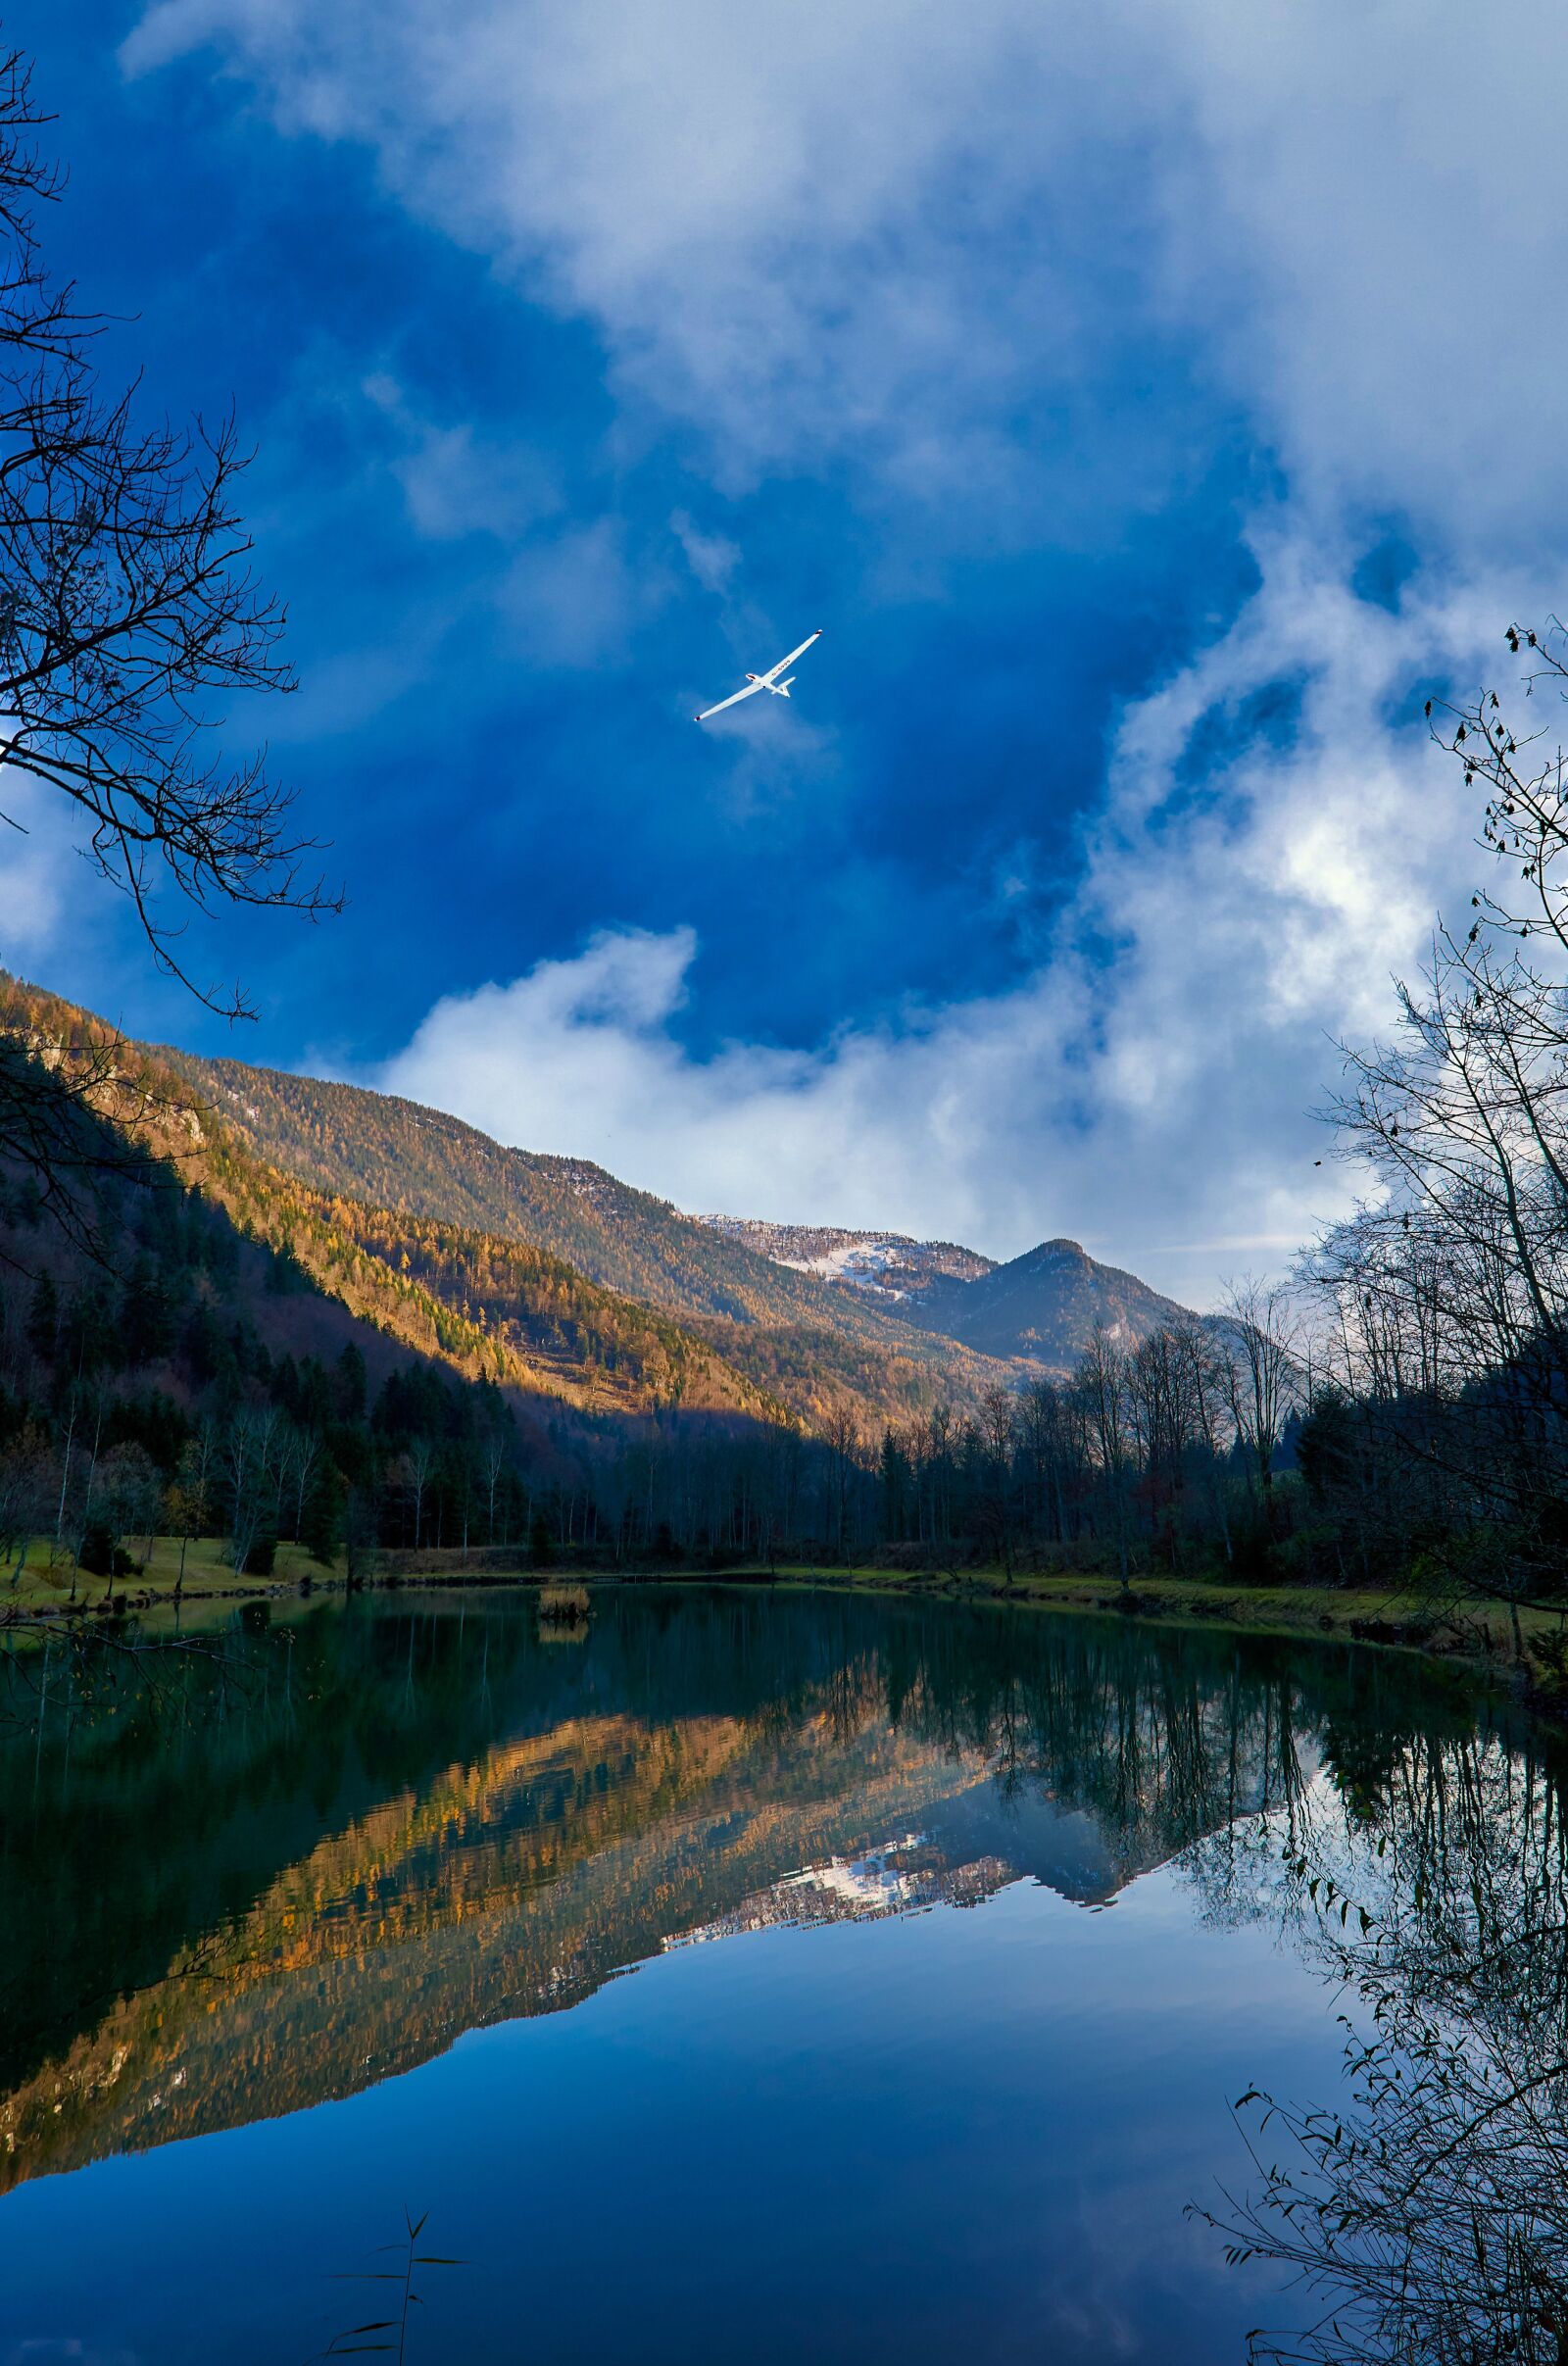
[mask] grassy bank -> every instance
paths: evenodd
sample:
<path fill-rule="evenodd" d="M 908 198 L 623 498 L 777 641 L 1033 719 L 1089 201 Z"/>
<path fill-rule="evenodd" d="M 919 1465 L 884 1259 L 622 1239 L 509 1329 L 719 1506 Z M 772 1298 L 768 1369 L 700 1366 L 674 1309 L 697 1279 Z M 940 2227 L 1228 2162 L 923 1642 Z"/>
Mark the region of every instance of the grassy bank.
<path fill-rule="evenodd" d="M 1167 1576 L 1140 1576 L 1126 1592 L 1114 1577 L 1089 1573 L 1016 1573 L 1009 1583 L 1002 1570 L 911 1570 L 792 1562 L 731 1571 L 532 1569 L 497 1553 L 450 1552 L 378 1555 L 370 1587 L 534 1586 L 656 1579 L 660 1582 L 772 1584 L 913 1598 L 1091 1610 L 1166 1621 L 1193 1620 L 1306 1639 L 1331 1637 L 1397 1646 L 1475 1664 L 1494 1676 L 1525 1684 L 1535 1698 L 1556 1707 L 1563 1623 L 1557 1615 L 1522 1608 L 1518 1622 L 1528 1663 L 1521 1671 L 1507 1606 L 1480 1602 L 1448 1606 L 1400 1586 L 1348 1590 L 1277 1585 L 1241 1585 Z M 16 1585 L 0 1587 L 0 1621 L 24 1630 L 62 1618 L 124 1612 L 164 1625 L 174 1607 L 182 1554 L 178 1539 L 157 1538 L 146 1553 L 139 1575 L 112 1580 L 77 1572 L 74 1602 L 70 1557 L 30 1561 Z M 242 1601 L 340 1592 L 347 1584 L 341 1564 L 327 1569 L 296 1546 L 279 1545 L 271 1576 L 240 1575 L 223 1557 L 222 1542 L 204 1538 L 186 1545 L 179 1600 L 187 1623 L 209 1623 Z"/>
<path fill-rule="evenodd" d="M 1468 1602 L 1456 1616 L 1439 1610 L 1429 1597 L 1398 1587 L 1348 1589 L 1279 1585 L 1247 1585 L 1155 1575 L 1137 1577 L 1126 1593 L 1115 1577 L 1085 1573 L 1019 1573 L 1009 1583 L 1001 1569 L 906 1572 L 875 1567 L 841 1569 L 779 1564 L 779 1581 L 840 1586 L 899 1594 L 1124 1612 L 1159 1618 L 1197 1618 L 1297 1636 L 1327 1634 L 1482 1651 L 1512 1651 L 1511 1624 L 1504 1604 Z M 1519 1615 L 1527 1643 L 1557 1635 L 1558 1616 L 1525 1609 Z"/>
<path fill-rule="evenodd" d="M 1522 1608 L 1517 1613 L 1521 1659 L 1508 1605 L 1477 1600 L 1444 1605 L 1429 1594 L 1398 1585 L 1360 1589 L 1233 1584 L 1164 1576 L 1141 1576 L 1125 1591 L 1116 1578 L 1087 1573 L 1015 1573 L 1010 1583 L 1002 1570 L 906 1572 L 883 1568 L 822 1569 L 780 1565 L 778 1581 L 955 1601 L 989 1601 L 1030 1607 L 1087 1610 L 1167 1622 L 1197 1621 L 1252 1632 L 1318 1640 L 1333 1638 L 1403 1649 L 1473 1667 L 1524 1696 L 1542 1712 L 1568 1723 L 1568 1686 L 1561 1671 L 1565 1622 L 1557 1613 Z"/>
<path fill-rule="evenodd" d="M 16 1584 L 0 1584 L 0 1618 L 13 1611 L 24 1618 L 106 1610 L 119 1597 L 137 1608 L 172 1601 L 181 1576 L 181 1540 L 160 1537 L 150 1543 L 137 1539 L 132 1556 L 142 1563 L 140 1574 L 111 1578 L 74 1569 L 71 1555 L 34 1547 Z M 226 1548 L 220 1539 L 190 1540 L 183 1550 L 183 1593 L 187 1599 L 242 1599 L 279 1590 L 298 1591 L 303 1583 L 330 1581 L 333 1574 L 313 1560 L 301 1546 L 278 1545 L 271 1579 L 240 1575 L 223 1557 Z"/>

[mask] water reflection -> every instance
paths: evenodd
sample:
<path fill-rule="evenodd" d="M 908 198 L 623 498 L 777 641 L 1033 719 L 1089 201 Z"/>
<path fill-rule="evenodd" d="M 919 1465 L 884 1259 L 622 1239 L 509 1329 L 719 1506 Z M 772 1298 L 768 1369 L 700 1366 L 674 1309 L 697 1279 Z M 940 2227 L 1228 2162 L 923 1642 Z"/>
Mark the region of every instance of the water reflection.
<path fill-rule="evenodd" d="M 1254 2356 L 1339 2365 L 1385 2360 L 1557 2366 L 1568 2354 L 1568 1855 L 1560 1764 L 1488 1735 L 1416 1735 L 1295 1804 L 1260 1889 L 1288 1924 L 1304 1958 L 1348 1997 L 1344 2090 L 1317 2102 L 1253 2094 L 1242 2105 L 1254 2178 L 1210 2216 L 1229 2236 L 1238 2264 L 1258 2255 L 1298 2270 L 1316 2300 L 1318 2320 L 1307 2333 L 1259 2334 Z"/>
<path fill-rule="evenodd" d="M 1533 2060 L 1559 2036 L 1564 1991 L 1556 1778 L 1462 1693 L 1390 1658 L 1078 1620 L 794 1598 L 639 1591 L 605 1598 L 579 1648 L 551 1649 L 525 1604 L 363 1605 L 227 1642 L 221 1654 L 89 1657 L 9 1671 L 0 1759 L 0 2188 L 355 2093 L 442 2051 L 466 2029 L 571 2005 L 619 1970 L 670 1947 L 767 1926 L 977 1904 L 1022 1876 L 1087 1905 L 1105 1906 L 1138 1875 L 1182 1853 L 1209 1919 L 1275 1916 L 1388 2013 L 1387 1991 L 1477 2016 L 1499 2057 Z M 1522 2056 L 1518 2008 L 1544 1982 Z"/>

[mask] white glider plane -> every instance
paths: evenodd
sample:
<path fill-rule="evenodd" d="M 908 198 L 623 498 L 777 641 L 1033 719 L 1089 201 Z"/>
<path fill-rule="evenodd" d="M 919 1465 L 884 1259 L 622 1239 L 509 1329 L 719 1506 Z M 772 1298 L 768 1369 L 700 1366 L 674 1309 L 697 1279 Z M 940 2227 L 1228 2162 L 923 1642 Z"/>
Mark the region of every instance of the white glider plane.
<path fill-rule="evenodd" d="M 695 716 L 696 721 L 701 722 L 763 690 L 776 696 L 788 698 L 794 675 L 785 673 L 821 636 L 821 628 L 817 628 L 801 644 L 764 674 L 749 673 L 746 678 L 747 686 Z"/>

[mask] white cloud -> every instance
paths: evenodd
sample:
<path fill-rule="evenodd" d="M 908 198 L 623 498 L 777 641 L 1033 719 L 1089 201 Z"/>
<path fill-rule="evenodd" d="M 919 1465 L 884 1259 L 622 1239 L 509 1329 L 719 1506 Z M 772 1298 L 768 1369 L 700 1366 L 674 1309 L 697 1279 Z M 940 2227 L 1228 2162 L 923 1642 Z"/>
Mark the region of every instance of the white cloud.
<path fill-rule="evenodd" d="M 1034 0 L 860 0 L 856 8 L 751 12 L 714 0 L 651 9 L 638 0 L 153 0 L 122 52 L 134 72 L 210 41 L 260 81 L 286 126 L 368 142 L 405 202 L 496 257 L 536 292 L 599 323 L 625 386 L 699 424 L 729 472 L 802 465 L 847 450 L 903 490 L 991 492 L 994 529 L 1044 459 L 1058 489 L 1086 465 L 1105 371 L 1167 390 L 1183 368 L 1219 380 L 1310 499 L 1404 508 L 1468 544 L 1559 516 L 1568 466 L 1557 419 L 1563 346 L 1555 295 L 1568 268 L 1568 151 L 1558 133 L 1568 64 L 1568 17 L 1467 9 L 1454 0 L 1333 0 L 1306 12 L 1279 0 L 1193 0 L 1043 11 Z M 1096 495 L 1142 465 L 1150 409 L 1139 403 Z"/>
<path fill-rule="evenodd" d="M 1336 1078 L 1330 1033 L 1366 1034 L 1388 1017 L 1390 972 L 1415 961 L 1438 902 L 1465 895 L 1476 858 L 1462 796 L 1411 715 L 1411 680 L 1427 665 L 1468 676 L 1494 640 L 1498 599 L 1371 608 L 1288 542 L 1263 549 L 1264 585 L 1229 635 L 1127 715 L 1112 755 L 1107 799 L 1089 835 L 1083 879 L 1040 969 L 1011 993 L 905 1013 L 897 1026 L 847 1030 L 809 1053 L 736 1042 L 700 1060 L 683 1049 L 674 1021 L 701 975 L 693 931 L 600 933 L 580 956 L 436 1005 L 409 1045 L 370 1081 L 456 1111 L 511 1143 L 590 1157 L 689 1208 L 942 1233 L 1006 1256 L 1061 1231 L 1200 1300 L 1234 1266 L 1270 1261 L 1346 1203 L 1309 1107 Z M 1277 750 L 1243 732 L 1230 756 L 1218 754 L 1258 692 L 1286 683 L 1299 703 Z"/>
<path fill-rule="evenodd" d="M 694 577 L 705 590 L 719 595 L 729 594 L 743 556 L 739 545 L 725 535 L 706 531 L 682 511 L 671 517 L 670 524 Z"/>
<path fill-rule="evenodd" d="M 466 420 L 444 426 L 420 416 L 390 372 L 374 371 L 363 383 L 363 394 L 398 432 L 402 447 L 390 462 L 416 532 L 431 540 L 448 540 L 476 532 L 511 541 L 562 506 L 562 495 L 552 464 L 527 444 L 481 437 Z"/>
<path fill-rule="evenodd" d="M 67 907 L 81 905 L 82 876 L 62 800 L 23 774 L 8 770 L 0 774 L 0 963 L 14 967 L 37 961 L 57 949 Z"/>
<path fill-rule="evenodd" d="M 659 606 L 666 588 L 656 570 L 634 567 L 627 557 L 622 529 L 615 519 L 601 518 L 532 541 L 510 563 L 497 593 L 497 604 L 518 646 L 533 665 L 588 668 L 625 655 L 636 624 Z"/>

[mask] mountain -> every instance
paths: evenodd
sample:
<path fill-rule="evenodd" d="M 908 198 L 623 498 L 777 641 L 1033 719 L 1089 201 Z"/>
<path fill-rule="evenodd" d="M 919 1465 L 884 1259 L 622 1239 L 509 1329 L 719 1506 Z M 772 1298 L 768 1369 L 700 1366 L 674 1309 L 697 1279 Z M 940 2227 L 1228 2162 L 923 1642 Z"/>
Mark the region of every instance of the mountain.
<path fill-rule="evenodd" d="M 736 1241 L 780 1265 L 860 1289 L 873 1299 L 908 1307 L 908 1302 L 926 1299 L 942 1281 L 971 1282 L 993 1270 L 993 1259 L 950 1242 L 917 1240 L 900 1233 L 851 1231 L 835 1228 L 791 1225 L 707 1213 L 692 1219 Z"/>
<path fill-rule="evenodd" d="M 1095 1261 L 1076 1241 L 1055 1238 L 963 1284 L 947 1284 L 920 1303 L 917 1317 L 987 1356 L 1029 1358 L 1055 1372 L 1072 1370 L 1090 1345 L 1098 1324 L 1121 1345 L 1136 1345 L 1164 1323 L 1180 1318 L 1185 1310 L 1129 1272 Z"/>
<path fill-rule="evenodd" d="M 1076 1367 L 1100 1324 L 1117 1343 L 1134 1345 L 1186 1310 L 1128 1272 L 1096 1261 L 1073 1240 L 1054 1239 L 1002 1265 L 963 1246 L 896 1234 L 796 1226 L 712 1214 L 693 1219 L 783 1265 L 854 1290 L 863 1300 L 888 1305 L 906 1321 L 953 1339 L 984 1356 L 1063 1375 Z"/>
<path fill-rule="evenodd" d="M 1134 1341 L 1180 1310 L 1134 1276 L 1095 1262 L 1073 1242 L 1051 1242 L 1003 1266 L 962 1246 L 901 1235 L 690 1216 L 589 1161 L 504 1147 L 455 1117 L 366 1089 L 123 1042 L 92 1015 L 0 975 L 0 1031 L 53 1059 L 112 1049 L 116 1079 L 100 1113 L 173 1164 L 265 1258 L 239 1261 L 262 1339 L 277 1332 L 289 1275 L 348 1318 L 462 1375 L 595 1414 L 676 1407 L 823 1428 L 845 1410 L 864 1429 L 919 1417 L 942 1402 L 970 1408 L 991 1386 L 1014 1384 L 1031 1370 L 1071 1371 L 1099 1324 Z M 294 1309 L 293 1330 L 341 1331 L 342 1317 Z M 386 1362 L 368 1339 L 368 1363 Z"/>
<path fill-rule="evenodd" d="M 1135 1276 L 1095 1260 L 1074 1241 L 1050 1241 L 1002 1265 L 963 1246 L 889 1232 L 786 1225 L 721 1214 L 688 1215 L 590 1161 L 504 1147 L 453 1116 L 359 1087 L 164 1052 L 262 1158 L 320 1191 L 354 1195 L 378 1207 L 541 1247 L 598 1285 L 670 1315 L 715 1347 L 738 1371 L 808 1418 L 819 1417 L 835 1398 L 852 1397 L 870 1414 L 907 1416 L 944 1398 L 963 1405 L 1030 1366 L 1064 1374 L 1076 1366 L 1099 1321 L 1118 1339 L 1135 1343 L 1183 1310 Z"/>
<path fill-rule="evenodd" d="M 671 1406 L 774 1421 L 787 1417 L 782 1402 L 728 1362 L 715 1345 L 661 1311 L 602 1287 L 545 1249 L 316 1188 L 257 1156 L 239 1131 L 203 1100 L 172 1057 L 126 1042 L 93 1015 L 0 974 L 0 1037 L 28 1046 L 70 1113 L 66 1078 L 91 1074 L 92 1092 L 74 1117 L 98 1138 L 96 1196 L 80 1226 L 43 1225 L 23 1182 L 0 1196 L 0 1266 L 13 1273 L 46 1273 L 58 1300 L 97 1301 L 106 1267 L 128 1284 L 144 1265 L 150 1365 L 188 1391 L 199 1383 L 187 1352 L 190 1327 L 227 1339 L 236 1324 L 255 1350 L 325 1361 L 354 1345 L 373 1382 L 385 1375 L 401 1349 L 466 1382 L 493 1384 L 519 1399 L 595 1414 Z M 166 1187 L 146 1192 L 129 1173 L 149 1153 Z"/>
<path fill-rule="evenodd" d="M 343 1198 L 386 1211 L 389 1219 L 542 1250 L 596 1287 L 671 1318 L 759 1390 L 812 1423 L 846 1401 L 865 1419 L 909 1418 L 941 1401 L 970 1405 L 988 1386 L 1017 1378 L 1016 1367 L 977 1352 L 941 1326 L 909 1320 L 892 1292 L 849 1291 L 754 1246 L 742 1230 L 685 1215 L 665 1201 L 629 1186 L 591 1161 L 505 1147 L 462 1121 L 394 1095 L 160 1049 L 153 1056 L 177 1073 L 250 1155 L 326 1201 Z M 954 1271 L 987 1266 L 973 1252 L 944 1249 Z"/>

